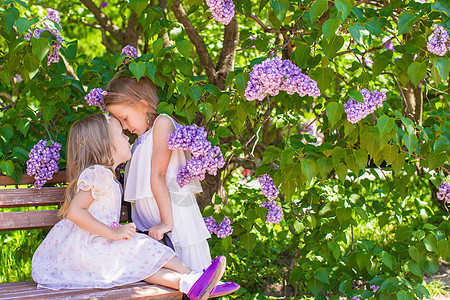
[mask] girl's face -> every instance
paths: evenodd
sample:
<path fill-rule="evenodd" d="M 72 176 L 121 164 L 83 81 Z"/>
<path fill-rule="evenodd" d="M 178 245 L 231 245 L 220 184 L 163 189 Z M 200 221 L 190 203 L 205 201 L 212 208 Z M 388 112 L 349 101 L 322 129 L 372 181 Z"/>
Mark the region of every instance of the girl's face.
<path fill-rule="evenodd" d="M 122 128 L 119 122 L 116 118 L 112 117 L 110 119 L 110 125 L 111 137 L 115 147 L 115 151 L 113 155 L 114 164 L 114 168 L 121 163 L 125 162 L 131 158 L 131 154 L 130 145 L 128 141 L 130 139 L 123 132 Z"/>
<path fill-rule="evenodd" d="M 127 130 L 134 134 L 141 135 L 147 131 L 149 126 L 146 119 L 146 115 L 147 107 L 143 103 L 139 103 L 134 105 L 116 104 L 107 106 L 108 111 L 116 118 L 119 120 L 122 125 L 123 130 Z"/>

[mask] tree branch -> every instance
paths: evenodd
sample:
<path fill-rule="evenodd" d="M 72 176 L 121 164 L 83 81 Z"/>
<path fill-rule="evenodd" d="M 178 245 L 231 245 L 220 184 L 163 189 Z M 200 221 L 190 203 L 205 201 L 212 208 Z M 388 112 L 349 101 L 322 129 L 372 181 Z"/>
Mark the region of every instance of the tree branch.
<path fill-rule="evenodd" d="M 235 56 L 237 47 L 239 40 L 239 30 L 237 21 L 235 16 L 229 24 L 225 26 L 223 46 L 216 66 L 216 70 L 217 74 L 216 83 L 221 90 L 225 90 L 225 84 L 226 78 L 229 72 L 234 69 Z"/>
<path fill-rule="evenodd" d="M 213 63 L 203 39 L 198 33 L 187 16 L 186 13 L 181 5 L 179 0 L 174 0 L 171 7 L 178 21 L 183 25 L 190 40 L 194 45 L 196 47 L 196 51 L 199 57 L 201 64 L 205 67 L 209 83 L 215 84 L 216 72 Z"/>

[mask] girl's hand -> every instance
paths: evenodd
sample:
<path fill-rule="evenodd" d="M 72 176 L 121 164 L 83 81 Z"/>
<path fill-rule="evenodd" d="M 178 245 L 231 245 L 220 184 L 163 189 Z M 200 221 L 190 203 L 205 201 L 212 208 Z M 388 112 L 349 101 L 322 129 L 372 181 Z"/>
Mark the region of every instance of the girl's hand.
<path fill-rule="evenodd" d="M 136 227 L 134 223 L 130 223 L 114 228 L 110 228 L 113 230 L 113 234 L 112 239 L 114 240 L 118 240 L 123 239 L 128 240 L 135 235 L 136 231 Z"/>
<path fill-rule="evenodd" d="M 166 224 L 161 222 L 161 223 L 151 227 L 148 234 L 150 236 L 156 240 L 160 241 L 163 237 L 164 233 L 170 232 L 173 229 L 168 225 Z"/>

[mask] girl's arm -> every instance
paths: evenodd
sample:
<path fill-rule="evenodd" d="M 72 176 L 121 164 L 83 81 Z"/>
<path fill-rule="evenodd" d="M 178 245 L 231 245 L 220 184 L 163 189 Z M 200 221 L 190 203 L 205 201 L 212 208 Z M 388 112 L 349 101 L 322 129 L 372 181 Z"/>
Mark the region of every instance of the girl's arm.
<path fill-rule="evenodd" d="M 161 240 L 164 233 L 172 230 L 173 222 L 172 205 L 168 188 L 165 177 L 170 160 L 172 152 L 168 147 L 168 143 L 167 142 L 169 134 L 175 131 L 174 125 L 171 119 L 162 115 L 153 126 L 153 149 L 151 171 L 151 188 L 159 209 L 161 219 L 161 223 L 156 225 L 149 229 L 149 235 L 157 240 Z"/>
<path fill-rule="evenodd" d="M 81 228 L 90 232 L 113 240 L 126 239 L 130 239 L 135 233 L 136 227 L 133 222 L 116 228 L 111 228 L 98 220 L 87 210 L 94 200 L 90 191 L 84 191 L 80 190 L 74 197 L 70 203 L 67 214 L 68 219 Z"/>

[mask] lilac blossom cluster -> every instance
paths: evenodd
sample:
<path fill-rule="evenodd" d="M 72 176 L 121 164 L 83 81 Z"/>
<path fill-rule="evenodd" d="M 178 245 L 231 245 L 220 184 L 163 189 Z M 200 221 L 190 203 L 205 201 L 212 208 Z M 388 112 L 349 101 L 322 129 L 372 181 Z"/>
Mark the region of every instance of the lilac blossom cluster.
<path fill-rule="evenodd" d="M 218 225 L 216 221 L 213 216 L 209 216 L 211 217 L 204 218 L 204 221 L 208 230 L 210 234 L 214 233 L 220 238 L 224 238 L 232 234 L 233 230 L 231 226 L 231 222 L 229 218 L 225 216 L 221 223 Z"/>
<path fill-rule="evenodd" d="M 194 124 L 190 126 L 181 126 L 174 132 L 169 135 L 168 144 L 169 149 L 174 150 L 179 149 L 191 152 L 194 157 L 185 164 L 187 165 L 178 171 L 177 178 L 177 182 L 181 188 L 195 179 L 203 180 L 207 171 L 211 175 L 216 175 L 218 170 L 224 166 L 225 162 L 219 147 L 217 146 L 212 147 L 211 143 L 206 138 L 207 135 L 204 129 Z"/>
<path fill-rule="evenodd" d="M 437 197 L 440 201 L 444 201 L 444 203 L 450 203 L 450 183 L 447 181 L 443 181 L 438 188 Z"/>
<path fill-rule="evenodd" d="M 267 201 L 261 204 L 261 207 L 266 208 L 268 209 L 268 213 L 266 218 L 266 222 L 269 222 L 274 224 L 278 224 L 282 219 L 282 209 L 277 202 L 272 200 L 273 201 Z"/>
<path fill-rule="evenodd" d="M 232 0 L 206 0 L 206 2 L 209 8 L 214 19 L 215 20 L 225 25 L 228 25 L 233 18 L 235 14 L 235 6 Z"/>
<path fill-rule="evenodd" d="M 107 112 L 107 110 L 103 103 L 103 100 L 107 92 L 100 88 L 95 88 L 91 90 L 90 91 L 84 98 L 87 102 L 88 102 L 89 106 L 98 106 L 103 112 Z"/>
<path fill-rule="evenodd" d="M 261 193 L 266 196 L 269 200 L 273 200 L 278 197 L 279 191 L 275 185 L 272 178 L 267 174 L 264 175 L 258 178 L 258 180 L 261 186 Z"/>
<path fill-rule="evenodd" d="M 127 59 L 126 57 L 122 63 L 122 64 L 126 64 L 129 60 L 132 60 L 129 58 L 133 58 L 133 59 L 138 57 L 138 53 L 137 49 L 130 45 L 126 45 L 122 50 L 122 54 L 124 54 L 128 56 Z"/>
<path fill-rule="evenodd" d="M 59 171 L 58 162 L 60 158 L 60 153 L 61 145 L 58 143 L 53 141 L 49 141 L 42 139 L 33 147 L 29 154 L 29 159 L 27 162 L 27 175 L 35 177 L 35 182 L 33 186 L 35 189 L 39 189 L 49 180 L 53 179 L 53 174 Z"/>
<path fill-rule="evenodd" d="M 54 35 L 57 41 L 53 42 L 51 46 L 51 49 L 48 54 L 47 61 L 47 65 L 50 65 L 51 63 L 55 63 L 59 62 L 60 55 L 59 50 L 60 52 L 61 44 L 63 39 L 58 29 L 52 29 L 47 22 L 45 22 L 46 19 L 53 21 L 60 26 L 60 19 L 59 12 L 53 9 L 47 9 L 48 15 L 44 17 L 44 22 L 43 22 L 45 29 L 34 29 L 33 33 L 29 32 L 25 35 L 24 40 L 30 41 L 32 36 L 39 39 L 42 32 L 47 31 Z"/>
<path fill-rule="evenodd" d="M 348 101 L 344 106 L 348 121 L 352 123 L 356 123 L 375 111 L 379 107 L 383 106 L 382 102 L 387 99 L 386 98 L 385 92 L 379 92 L 375 90 L 371 93 L 368 89 L 363 89 L 359 91 L 363 95 L 364 103 L 359 102 L 351 98 Z"/>
<path fill-rule="evenodd" d="M 248 101 L 257 100 L 261 101 L 268 95 L 275 96 L 279 94 L 280 90 L 284 90 L 291 95 L 297 92 L 301 97 L 308 95 L 314 98 L 320 97 L 320 91 L 317 86 L 317 82 L 313 81 L 309 76 L 302 74 L 300 69 L 289 60 L 282 60 L 278 57 L 273 57 L 275 58 L 265 60 L 260 64 L 256 64 L 250 74 L 250 78 L 245 92 L 245 96 Z"/>
<path fill-rule="evenodd" d="M 449 40 L 449 36 L 447 30 L 443 28 L 443 27 L 436 24 L 434 24 L 434 30 L 433 34 L 429 37 L 429 39 L 427 43 L 427 47 L 428 51 L 435 54 L 440 56 L 444 56 L 445 55 L 447 51 L 447 46 L 450 50 L 450 43 L 448 46 L 447 43 Z"/>

